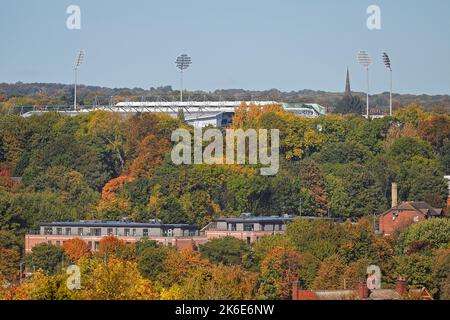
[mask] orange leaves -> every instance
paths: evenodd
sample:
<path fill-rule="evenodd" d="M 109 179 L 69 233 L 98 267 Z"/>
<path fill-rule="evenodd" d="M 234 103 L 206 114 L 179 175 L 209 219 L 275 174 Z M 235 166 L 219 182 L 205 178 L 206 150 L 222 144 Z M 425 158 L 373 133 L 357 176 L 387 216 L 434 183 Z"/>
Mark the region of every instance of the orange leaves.
<path fill-rule="evenodd" d="M 104 237 L 100 242 L 99 245 L 98 255 L 101 257 L 108 257 L 113 256 L 123 258 L 131 258 L 133 255 L 134 245 L 128 244 L 124 241 L 119 239 L 113 235 Z"/>
<path fill-rule="evenodd" d="M 90 251 L 88 246 L 85 241 L 82 240 L 77 238 L 75 238 L 64 242 L 63 244 L 63 248 L 65 251 L 67 256 L 73 261 L 78 261 L 80 258 L 85 257 L 89 257 L 90 255 Z"/>
<path fill-rule="evenodd" d="M 261 263 L 261 277 L 262 281 L 258 293 L 269 298 L 278 298 L 285 299 L 289 297 L 291 292 L 291 286 L 293 282 L 298 280 L 299 276 L 299 266 L 302 261 L 301 255 L 296 251 L 286 246 L 278 246 L 269 251 L 268 253 Z"/>
<path fill-rule="evenodd" d="M 103 187 L 102 194 L 102 199 L 105 200 L 110 200 L 114 197 L 115 197 L 116 193 L 123 188 L 125 184 L 130 182 L 134 180 L 131 177 L 127 176 L 118 176 L 120 177 L 111 180 Z"/>
<path fill-rule="evenodd" d="M 162 161 L 165 153 L 170 151 L 171 143 L 166 139 L 158 139 L 155 135 L 151 134 L 143 139 L 140 143 L 137 149 L 137 156 L 132 163 L 129 169 L 130 176 L 134 178 L 143 176 L 150 177 L 155 169 Z"/>

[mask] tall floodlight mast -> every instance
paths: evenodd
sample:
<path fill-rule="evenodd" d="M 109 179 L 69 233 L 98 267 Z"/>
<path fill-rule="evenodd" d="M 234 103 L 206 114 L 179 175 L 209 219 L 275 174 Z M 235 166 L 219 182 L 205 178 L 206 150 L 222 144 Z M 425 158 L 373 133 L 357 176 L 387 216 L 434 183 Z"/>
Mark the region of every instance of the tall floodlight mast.
<path fill-rule="evenodd" d="M 390 112 L 390 116 L 392 116 L 393 112 L 392 99 L 392 77 L 392 71 L 390 58 L 386 52 L 384 52 L 382 56 L 383 60 L 383 62 L 390 73 L 390 103 L 389 107 Z"/>
<path fill-rule="evenodd" d="M 358 52 L 358 61 L 366 70 L 367 91 L 366 94 L 366 114 L 368 120 L 369 118 L 369 67 L 372 63 L 372 59 L 369 55 L 367 51 L 363 50 L 362 50 Z"/>
<path fill-rule="evenodd" d="M 74 87 L 74 110 L 77 110 L 77 76 L 78 68 L 84 63 L 85 59 L 85 52 L 84 50 L 80 50 L 75 60 L 74 67 L 75 78 Z"/>
<path fill-rule="evenodd" d="M 176 63 L 176 66 L 180 69 L 181 77 L 181 83 L 180 98 L 180 102 L 183 102 L 183 72 L 190 66 L 192 62 L 190 57 L 186 54 L 181 54 L 183 55 L 178 56 L 175 63 Z"/>

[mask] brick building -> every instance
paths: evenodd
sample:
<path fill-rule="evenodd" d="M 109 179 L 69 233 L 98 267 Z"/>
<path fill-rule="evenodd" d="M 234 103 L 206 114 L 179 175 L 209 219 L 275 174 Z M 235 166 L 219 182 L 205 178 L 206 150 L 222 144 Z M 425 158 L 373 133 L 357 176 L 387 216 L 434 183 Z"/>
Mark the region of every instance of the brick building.
<path fill-rule="evenodd" d="M 409 201 L 398 204 L 397 195 L 397 186 L 394 182 L 392 186 L 392 207 L 388 210 L 380 215 L 379 216 L 379 224 L 378 229 L 380 233 L 387 236 L 392 234 L 396 231 L 415 223 L 418 223 L 427 219 L 444 217 L 443 210 L 441 209 L 434 208 L 425 202 L 421 201 Z"/>
<path fill-rule="evenodd" d="M 102 221 L 98 220 L 71 222 L 54 222 L 41 224 L 39 231 L 35 234 L 26 234 L 25 239 L 25 252 L 30 252 L 33 247 L 42 243 L 47 243 L 59 246 L 69 239 L 78 238 L 84 240 L 92 251 L 96 251 L 102 238 L 106 236 L 115 236 L 129 243 L 136 242 L 143 238 L 156 241 L 164 245 L 180 248 L 189 247 L 195 248 L 212 239 L 230 236 L 251 243 L 263 236 L 284 233 L 288 223 L 295 219 L 291 216 L 271 216 L 259 217 L 244 213 L 240 217 L 230 218 L 222 218 L 216 219 L 201 230 L 194 226 L 186 224 L 163 224 L 159 221 L 152 221 L 148 223 L 138 223 L 126 221 Z M 307 220 L 323 219 L 335 221 L 334 219 L 311 217 L 298 217 Z"/>
<path fill-rule="evenodd" d="M 41 224 L 38 234 L 27 234 L 25 237 L 25 251 L 30 252 L 33 247 L 42 243 L 47 243 L 59 246 L 69 239 L 78 238 L 86 242 L 91 250 L 96 251 L 102 238 L 108 236 L 115 236 L 124 241 L 131 243 L 138 241 L 143 238 L 147 238 L 158 242 L 164 245 L 178 247 L 176 248 L 194 247 L 207 241 L 205 237 L 200 237 L 198 228 L 194 226 L 186 224 L 163 224 L 158 221 L 152 221 L 148 223 L 139 223 L 123 221 L 106 221 L 93 220 L 89 221 L 67 222 L 57 222 Z"/>

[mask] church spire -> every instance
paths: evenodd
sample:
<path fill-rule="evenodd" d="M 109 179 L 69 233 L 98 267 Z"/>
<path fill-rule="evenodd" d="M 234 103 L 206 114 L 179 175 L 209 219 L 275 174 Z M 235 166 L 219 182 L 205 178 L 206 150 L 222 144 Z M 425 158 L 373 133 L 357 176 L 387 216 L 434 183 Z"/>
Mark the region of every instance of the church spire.
<path fill-rule="evenodd" d="M 345 95 L 351 95 L 350 79 L 349 74 L 349 70 L 347 66 L 346 86 L 345 89 Z"/>

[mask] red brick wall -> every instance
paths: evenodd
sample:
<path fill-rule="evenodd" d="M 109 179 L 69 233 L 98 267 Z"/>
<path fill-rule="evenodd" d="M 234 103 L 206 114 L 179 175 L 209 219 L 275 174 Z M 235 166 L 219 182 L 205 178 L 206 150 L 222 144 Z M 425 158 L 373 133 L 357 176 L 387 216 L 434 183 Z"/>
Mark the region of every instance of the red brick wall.
<path fill-rule="evenodd" d="M 58 240 L 61 246 L 64 241 L 75 238 L 79 238 L 87 243 L 90 240 L 93 244 L 96 240 L 99 242 L 102 238 L 101 236 L 97 237 L 91 237 L 56 235 L 25 235 L 25 250 L 28 254 L 34 246 L 44 243 L 48 243 L 56 245 Z M 153 240 L 158 242 L 163 245 L 169 245 L 170 242 L 175 248 L 181 249 L 189 247 L 194 249 L 196 247 L 201 244 L 203 244 L 209 240 L 205 237 L 179 238 L 150 237 L 149 240 Z M 117 237 L 120 239 L 130 243 L 136 242 L 141 239 L 134 237 Z"/>
<path fill-rule="evenodd" d="M 407 226 L 411 224 L 420 222 L 425 220 L 425 216 L 415 211 L 399 211 L 399 214 L 395 220 L 393 220 L 393 214 L 392 210 L 385 215 L 380 217 L 379 222 L 379 230 L 385 235 L 391 235 L 394 231 Z M 415 222 L 413 218 L 418 217 L 418 222 Z"/>

